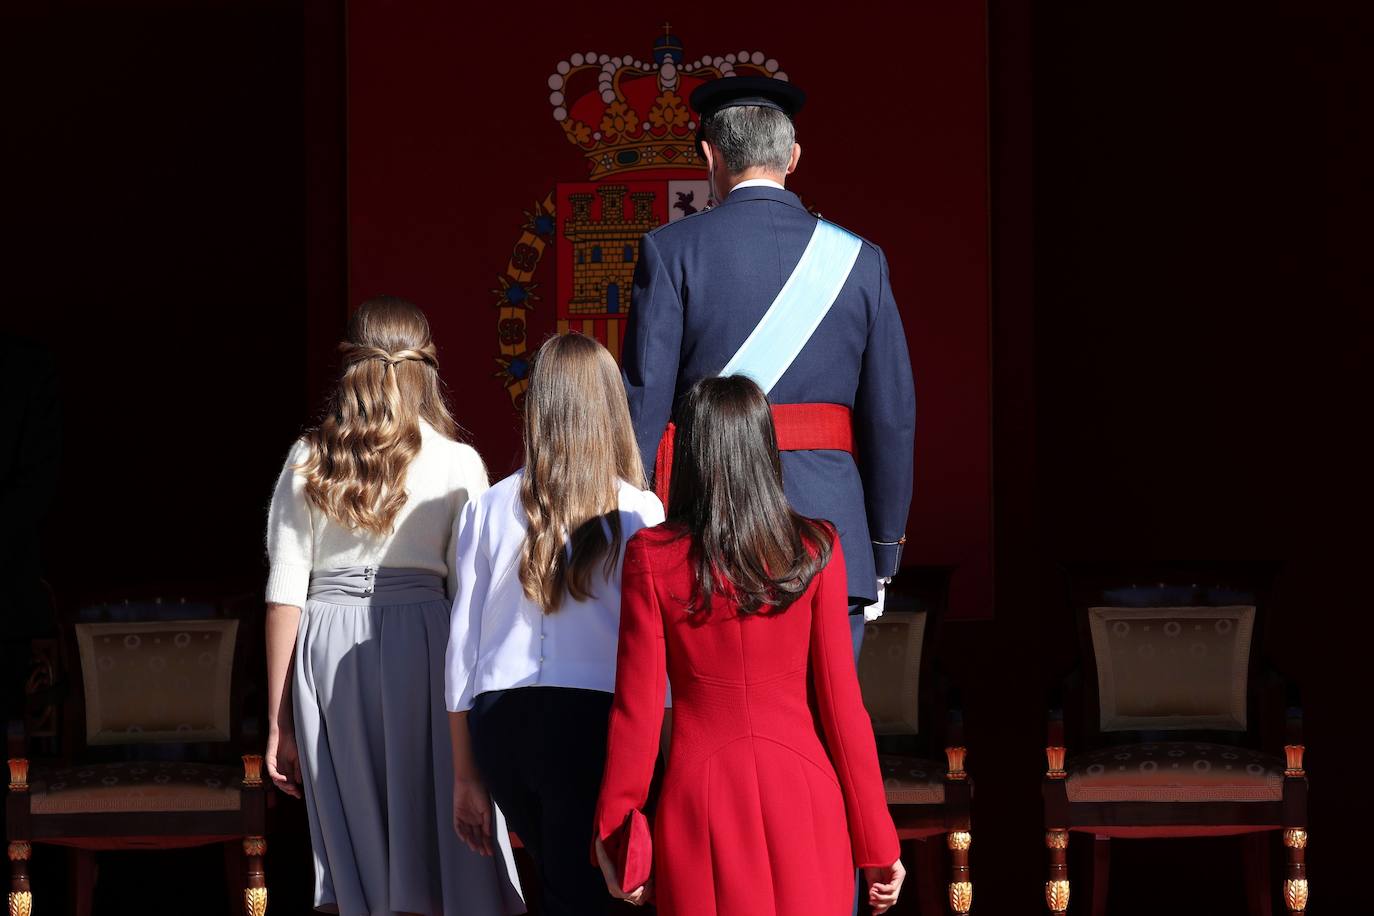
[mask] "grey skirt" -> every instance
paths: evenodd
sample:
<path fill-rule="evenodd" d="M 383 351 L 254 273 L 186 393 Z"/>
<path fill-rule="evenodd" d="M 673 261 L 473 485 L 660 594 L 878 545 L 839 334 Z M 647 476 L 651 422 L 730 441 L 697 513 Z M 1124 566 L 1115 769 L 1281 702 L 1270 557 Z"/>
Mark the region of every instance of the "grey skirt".
<path fill-rule="evenodd" d="M 296 730 L 315 867 L 316 909 L 352 916 L 417 912 L 429 916 L 498 916 L 524 912 L 504 820 L 496 810 L 493 822 L 500 849 L 494 858 L 471 853 L 452 827 L 452 756 L 443 686 L 450 608 L 439 576 L 418 570 L 359 567 L 315 573 L 298 632 L 293 694 Z"/>

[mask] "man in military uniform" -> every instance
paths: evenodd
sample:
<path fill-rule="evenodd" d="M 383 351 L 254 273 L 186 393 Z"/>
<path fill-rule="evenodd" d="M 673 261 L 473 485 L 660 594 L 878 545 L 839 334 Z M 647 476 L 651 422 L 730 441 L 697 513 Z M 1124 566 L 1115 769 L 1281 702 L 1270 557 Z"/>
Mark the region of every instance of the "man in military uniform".
<path fill-rule="evenodd" d="M 661 495 L 666 494 L 672 417 L 678 400 L 697 379 L 720 374 L 746 374 L 761 384 L 774 404 L 786 494 L 799 514 L 830 520 L 839 531 L 848 569 L 851 620 L 857 656 L 866 606 L 877 606 L 883 583 L 898 571 L 912 489 L 915 406 L 912 373 L 902 323 L 890 288 L 887 262 L 880 248 L 812 215 L 785 185 L 801 158 L 793 122 L 805 95 L 788 82 L 759 77 L 728 77 L 704 83 L 691 94 L 691 105 L 699 116 L 698 143 L 708 168 L 714 206 L 649 232 L 641 241 L 622 359 L 623 374 L 639 445 Z"/>

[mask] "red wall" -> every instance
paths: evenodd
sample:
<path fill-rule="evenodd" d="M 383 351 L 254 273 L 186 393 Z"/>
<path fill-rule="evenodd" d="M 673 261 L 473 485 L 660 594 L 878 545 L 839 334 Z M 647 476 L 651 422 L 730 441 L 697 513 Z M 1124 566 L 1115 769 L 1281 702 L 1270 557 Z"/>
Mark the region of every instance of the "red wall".
<path fill-rule="evenodd" d="M 688 59 L 746 49 L 766 52 L 811 96 L 798 128 L 805 154 L 792 186 L 817 210 L 880 244 L 887 253 L 915 364 L 918 398 L 917 481 L 906 562 L 958 564 L 954 600 L 959 614 L 980 615 L 991 612 L 990 391 L 988 270 L 986 22 L 982 3 L 889 9 L 877 33 L 870 17 L 834 17 L 821 31 L 809 17 L 777 17 L 764 7 L 746 8 L 726 21 L 699 8 L 676 10 L 670 18 Z M 593 16 L 565 3 L 473 8 L 452 3 L 400 8 L 373 0 L 348 4 L 348 251 L 350 303 L 383 293 L 406 296 L 424 307 L 431 317 L 458 416 L 497 476 L 519 466 L 519 422 L 497 373 L 495 286 L 519 237 L 524 213 L 562 181 L 585 180 L 586 163 L 553 119 L 546 80 L 557 62 L 580 50 L 647 58 L 663 21 L 661 11 L 626 11 Z M 551 330 L 553 265 L 542 264 L 536 277 L 548 290 L 529 318 L 532 346 Z"/>

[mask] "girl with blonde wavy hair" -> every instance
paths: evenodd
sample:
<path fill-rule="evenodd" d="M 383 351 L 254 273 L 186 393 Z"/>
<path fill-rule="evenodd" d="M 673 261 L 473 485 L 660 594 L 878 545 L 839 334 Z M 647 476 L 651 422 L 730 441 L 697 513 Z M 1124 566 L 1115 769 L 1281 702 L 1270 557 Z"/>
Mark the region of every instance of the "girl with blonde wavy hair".
<path fill-rule="evenodd" d="M 452 830 L 452 761 L 443 701 L 443 659 L 457 574 L 448 563 L 457 517 L 488 486 L 485 466 L 474 448 L 456 441 L 457 427 L 445 405 L 434 344 L 423 312 L 405 300 L 390 297 L 367 300 L 354 314 L 342 344 L 342 376 L 319 423 L 292 447 L 272 498 L 268 526 L 267 642 L 269 693 L 268 773 L 279 790 L 305 800 L 314 855 L 316 909 L 343 914 L 411 913 L 429 916 L 487 916 L 524 912 L 507 846 L 502 857 L 483 857 L 466 848 Z"/>
<path fill-rule="evenodd" d="M 607 719 L 614 690 L 624 543 L 638 531 L 664 521 L 663 507 L 654 493 L 644 490 L 644 475 L 618 367 L 609 352 L 592 338 L 573 334 L 547 340 L 536 355 L 525 402 L 524 467 L 466 505 L 460 518 L 457 553 L 460 589 L 454 602 L 447 655 L 446 692 L 454 749 L 454 826 L 472 849 L 490 853 L 494 843 L 488 791 L 535 860 L 542 889 L 542 913 L 583 915 L 602 912 L 608 896 L 589 855 L 590 828 L 605 758 Z"/>

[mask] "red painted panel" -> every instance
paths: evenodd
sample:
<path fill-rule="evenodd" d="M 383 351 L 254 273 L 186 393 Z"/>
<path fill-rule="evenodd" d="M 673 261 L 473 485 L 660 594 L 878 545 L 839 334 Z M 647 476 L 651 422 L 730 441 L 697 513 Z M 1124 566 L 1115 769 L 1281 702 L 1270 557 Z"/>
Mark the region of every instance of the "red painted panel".
<path fill-rule="evenodd" d="M 700 7 L 673 11 L 672 25 L 688 60 L 759 50 L 811 96 L 798 124 L 804 155 L 791 185 L 817 211 L 883 246 L 915 362 L 918 400 L 917 478 L 906 562 L 957 564 L 952 600 L 958 617 L 991 613 L 991 512 L 986 9 L 977 3 L 889 7 L 877 24 L 872 16 L 839 16 L 820 30 L 809 16 L 779 17 L 762 7 L 734 10 L 728 21 Z M 396 6 L 375 0 L 354 0 L 348 5 L 349 277 L 351 302 L 384 292 L 408 297 L 430 313 L 457 414 L 497 476 L 518 463 L 519 424 L 502 376 L 519 346 L 509 304 L 502 297 L 514 257 L 530 264 L 531 223 L 558 184 L 589 180 L 589 162 L 555 119 L 549 77 L 560 60 L 591 52 L 649 60 L 663 24 L 653 15 L 628 8 L 594 14 L 570 4 Z M 554 247 L 550 245 L 535 260 L 525 314 L 529 347 L 556 330 Z M 596 106 L 568 100 L 576 116 Z M 630 172 L 624 180 L 645 180 L 652 174 Z"/>

